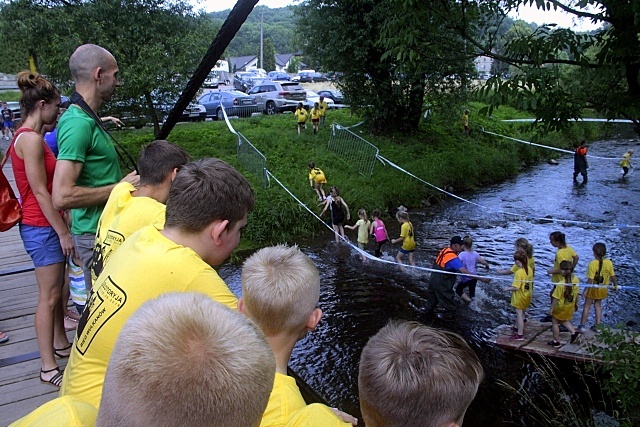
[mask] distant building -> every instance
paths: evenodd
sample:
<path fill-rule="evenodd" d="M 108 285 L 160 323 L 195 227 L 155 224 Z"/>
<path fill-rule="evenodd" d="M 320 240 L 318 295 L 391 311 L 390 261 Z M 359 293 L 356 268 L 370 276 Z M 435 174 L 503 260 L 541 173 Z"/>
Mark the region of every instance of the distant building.
<path fill-rule="evenodd" d="M 250 69 L 258 67 L 258 59 L 257 55 L 251 55 L 253 56 L 233 57 L 229 58 L 229 62 L 230 72 L 246 71 Z"/>
<path fill-rule="evenodd" d="M 486 56 L 477 56 L 474 60 L 475 67 L 479 77 L 484 79 L 488 79 L 491 75 L 491 71 L 493 62 L 493 58 Z"/>

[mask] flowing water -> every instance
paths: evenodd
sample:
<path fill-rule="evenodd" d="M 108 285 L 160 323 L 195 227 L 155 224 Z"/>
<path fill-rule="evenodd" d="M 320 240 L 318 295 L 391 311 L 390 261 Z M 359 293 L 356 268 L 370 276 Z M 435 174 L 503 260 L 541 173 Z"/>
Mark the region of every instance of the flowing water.
<path fill-rule="evenodd" d="M 359 355 L 366 341 L 391 319 L 423 320 L 428 275 L 422 273 L 404 274 L 396 266 L 369 262 L 363 267 L 359 257 L 346 246 L 333 244 L 333 237 L 328 233 L 312 242 L 299 243 L 320 269 L 322 281 L 320 303 L 324 316 L 318 328 L 297 344 L 290 365 L 307 383 L 333 405 L 359 417 L 357 383 Z M 640 252 L 640 230 L 626 227 L 612 228 L 551 223 L 506 215 L 455 200 L 448 201 L 422 212 L 411 212 L 418 248 L 415 255 L 418 265 L 430 267 L 437 252 L 447 245 L 451 236 L 468 234 L 473 237 L 475 249 L 491 263 L 491 270 L 511 267 L 515 238 L 525 237 L 533 244 L 536 261 L 536 286 L 529 316 L 536 318 L 546 315 L 549 305 L 547 269 L 553 265 L 555 250 L 549 243 L 549 233 L 558 229 L 566 234 L 567 242 L 581 257 L 575 272 L 584 280 L 588 263 L 592 260 L 592 245 L 600 240 L 606 244 L 621 285 L 639 287 L 640 265 L 637 259 Z M 532 168 L 510 181 L 463 196 L 476 203 L 504 211 L 521 213 L 536 218 L 548 216 L 591 223 L 640 224 L 640 212 L 636 206 L 640 200 L 640 176 L 635 174 L 621 181 L 618 161 L 590 159 L 589 182 L 584 188 L 572 184 L 573 156 L 565 156 L 555 165 L 544 164 Z M 456 319 L 451 323 L 434 322 L 433 326 L 447 329 L 462 335 L 480 356 L 487 375 L 465 419 L 465 426 L 536 425 L 525 400 L 497 383 L 500 379 L 533 395 L 543 392 L 538 374 L 531 363 L 492 344 L 491 339 L 496 327 L 513 321 L 514 311 L 509 302 L 510 295 L 501 289 L 511 281 L 495 281 L 489 284 L 479 283 L 474 301 L 467 307 L 459 299 Z M 613 291 L 603 304 L 603 321 L 608 324 L 626 323 L 636 329 L 640 319 L 639 289 Z M 630 140 L 612 140 L 592 143 L 589 154 L 616 158 L 638 143 Z M 240 294 L 240 272 L 238 266 L 226 265 L 220 269 L 220 274 L 236 293 Z M 385 245 L 385 257 L 390 260 L 395 256 L 398 245 Z M 399 235 L 399 225 L 389 219 L 387 226 L 391 236 Z M 572 323 L 578 324 L 581 305 Z"/>

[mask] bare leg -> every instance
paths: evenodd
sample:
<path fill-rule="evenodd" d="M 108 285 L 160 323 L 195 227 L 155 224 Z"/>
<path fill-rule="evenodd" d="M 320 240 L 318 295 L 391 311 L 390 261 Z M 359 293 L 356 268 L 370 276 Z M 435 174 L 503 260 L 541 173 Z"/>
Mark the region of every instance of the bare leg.
<path fill-rule="evenodd" d="M 322 183 L 320 184 L 319 185 L 320 191 L 322 195 L 323 200 L 325 197 L 326 199 L 325 193 L 323 188 L 324 184 Z"/>
<path fill-rule="evenodd" d="M 596 324 L 601 324 L 602 320 L 602 300 L 596 300 L 594 305 L 595 305 L 596 320 Z"/>
<path fill-rule="evenodd" d="M 590 309 L 593 302 L 594 301 L 590 298 L 585 298 L 585 302 L 584 305 L 580 324 L 585 326 L 588 319 Z"/>
<path fill-rule="evenodd" d="M 552 317 L 552 328 L 553 338 L 555 341 L 559 341 L 560 337 L 559 325 L 558 320 L 554 317 Z"/>
<path fill-rule="evenodd" d="M 64 262 L 37 268 L 35 270 L 39 291 L 38 302 L 35 317 L 35 325 L 37 341 L 41 357 L 42 369 L 47 370 L 53 369 L 58 366 L 53 353 L 54 348 L 63 348 L 68 347 L 69 343 L 64 330 L 62 308 L 60 301 L 63 280 Z M 43 375 L 43 379 L 47 380 L 56 374 L 56 371 Z"/>
<path fill-rule="evenodd" d="M 412 252 L 410 252 L 408 256 L 409 262 L 410 265 L 415 266 L 414 257 L 414 253 Z"/>
<path fill-rule="evenodd" d="M 570 319 L 565 321 L 562 321 L 562 325 L 566 327 L 569 331 L 572 335 L 573 334 L 576 332 L 575 329 L 571 323 Z"/>
<path fill-rule="evenodd" d="M 518 335 L 524 335 L 524 310 L 520 308 L 516 308 L 516 326 L 518 329 Z"/>
<path fill-rule="evenodd" d="M 338 225 L 334 225 L 331 227 L 333 227 L 335 238 L 336 243 L 339 243 L 339 237 L 340 227 Z"/>

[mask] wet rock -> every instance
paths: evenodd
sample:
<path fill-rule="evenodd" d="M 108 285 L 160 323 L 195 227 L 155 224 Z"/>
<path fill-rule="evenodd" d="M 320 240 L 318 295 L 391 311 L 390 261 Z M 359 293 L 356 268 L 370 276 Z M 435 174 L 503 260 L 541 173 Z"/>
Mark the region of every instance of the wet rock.
<path fill-rule="evenodd" d="M 629 205 L 629 202 L 627 201 L 622 201 L 621 204 L 624 205 Z"/>
<path fill-rule="evenodd" d="M 557 165 L 559 164 L 557 160 L 553 159 L 549 159 L 548 162 L 548 164 L 553 165 Z"/>
<path fill-rule="evenodd" d="M 472 229 L 476 229 L 480 227 L 479 226 L 478 222 L 472 221 L 471 220 L 468 224 L 467 222 L 467 226 Z"/>

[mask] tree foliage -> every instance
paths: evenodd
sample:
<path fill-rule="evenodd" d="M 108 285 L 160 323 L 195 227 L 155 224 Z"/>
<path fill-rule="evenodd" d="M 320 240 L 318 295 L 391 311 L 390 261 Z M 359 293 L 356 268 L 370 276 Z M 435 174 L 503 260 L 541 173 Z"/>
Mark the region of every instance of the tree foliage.
<path fill-rule="evenodd" d="M 442 3 L 421 2 L 408 0 L 355 0 L 347 2 L 332 0 L 306 0 L 296 11 L 298 33 L 304 42 L 305 62 L 322 65 L 324 70 L 339 71 L 345 73 L 339 84 L 353 109 L 365 115 L 373 132 L 414 131 L 424 110 L 425 93 L 432 109 L 452 103 L 443 101 L 445 97 L 451 100 L 451 94 L 460 94 L 464 89 L 466 76 L 471 68 L 471 58 L 467 55 L 460 37 L 443 26 L 439 20 L 441 14 L 447 14 Z M 412 31 L 398 31 L 410 26 Z"/>
<path fill-rule="evenodd" d="M 265 38 L 263 42 L 263 55 L 264 63 L 262 68 L 268 72 L 275 71 L 276 67 L 276 63 L 275 58 L 276 52 L 273 44 L 269 38 Z"/>
<path fill-rule="evenodd" d="M 158 118 L 155 107 L 161 104 L 172 104 L 197 66 L 218 29 L 202 15 L 195 15 L 187 2 L 182 0 L 120 0 L 62 1 L 16 0 L 4 5 L 0 13 L 0 29 L 9 36 L 5 39 L 5 48 L 0 54 L 0 64 L 5 65 L 8 70 L 15 71 L 28 67 L 28 54 L 34 54 L 40 72 L 47 75 L 64 88 L 70 90 L 71 78 L 68 68 L 68 59 L 76 47 L 84 43 L 93 43 L 104 47 L 113 53 L 119 63 L 122 87 L 118 88 L 112 102 L 107 106 L 119 113 L 118 108 L 137 106 L 140 114 L 150 115 L 158 131 Z"/>

